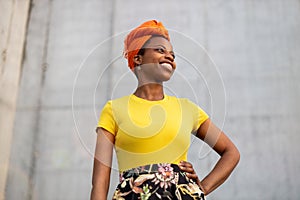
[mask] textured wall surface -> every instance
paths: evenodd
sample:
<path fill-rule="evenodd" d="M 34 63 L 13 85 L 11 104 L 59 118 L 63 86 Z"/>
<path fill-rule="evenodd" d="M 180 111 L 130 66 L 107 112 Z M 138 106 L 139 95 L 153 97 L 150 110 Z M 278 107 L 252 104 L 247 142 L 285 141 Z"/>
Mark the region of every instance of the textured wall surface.
<path fill-rule="evenodd" d="M 122 58 L 123 40 L 127 32 L 147 19 L 156 19 L 163 22 L 170 31 L 178 66 L 173 78 L 166 85 L 166 93 L 182 97 L 188 97 L 206 110 L 216 124 L 224 130 L 237 145 L 241 154 L 241 160 L 237 168 L 225 184 L 208 196 L 207 200 L 222 199 L 286 199 L 295 200 L 300 198 L 298 191 L 300 182 L 297 176 L 300 169 L 299 148 L 300 92 L 300 2 L 296 0 L 250 1 L 193 0 L 187 1 L 164 1 L 104 0 L 100 1 L 58 0 L 33 0 L 28 27 L 13 139 L 6 199 L 14 199 L 73 200 L 88 199 L 90 194 L 94 151 L 96 135 L 94 131 L 100 111 L 105 102 L 109 99 L 132 93 L 136 86 L 135 76 L 126 68 L 126 61 Z M 200 177 L 204 177 L 215 164 L 219 157 L 201 142 L 192 137 L 192 144 L 189 154 L 189 160 L 193 163 Z M 109 198 L 118 180 L 117 163 L 113 162 L 112 179 Z"/>
<path fill-rule="evenodd" d="M 12 1 L 0 0 L 0 67 L 0 200 L 5 199 L 5 189 L 9 165 L 10 153 L 13 135 L 13 131 L 16 108 L 19 85 L 22 68 L 21 68 L 23 57 L 23 52 L 25 40 L 27 20 L 28 18 L 30 0 L 16 1 Z"/>

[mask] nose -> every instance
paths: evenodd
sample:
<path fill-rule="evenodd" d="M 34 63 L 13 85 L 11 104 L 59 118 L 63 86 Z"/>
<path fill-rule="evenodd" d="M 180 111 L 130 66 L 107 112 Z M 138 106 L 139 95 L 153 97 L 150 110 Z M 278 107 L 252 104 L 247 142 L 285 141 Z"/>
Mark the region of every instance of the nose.
<path fill-rule="evenodd" d="M 172 62 L 174 61 L 174 57 L 170 52 L 166 51 L 165 57 Z"/>

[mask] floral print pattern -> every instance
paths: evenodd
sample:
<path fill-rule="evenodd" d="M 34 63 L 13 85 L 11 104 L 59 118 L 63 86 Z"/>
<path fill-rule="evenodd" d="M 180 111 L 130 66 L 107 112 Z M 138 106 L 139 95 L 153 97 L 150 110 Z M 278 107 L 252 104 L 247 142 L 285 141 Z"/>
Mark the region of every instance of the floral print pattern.
<path fill-rule="evenodd" d="M 195 199 L 204 200 L 205 198 L 203 193 L 195 182 L 187 177 L 184 172 L 179 169 L 178 165 L 166 163 L 161 163 L 159 164 L 152 164 L 131 169 L 124 172 L 120 174 L 120 182 L 114 194 L 113 199 L 116 200 L 131 200 L 138 199 L 142 200 L 165 199 L 179 199 L 177 200 Z"/>

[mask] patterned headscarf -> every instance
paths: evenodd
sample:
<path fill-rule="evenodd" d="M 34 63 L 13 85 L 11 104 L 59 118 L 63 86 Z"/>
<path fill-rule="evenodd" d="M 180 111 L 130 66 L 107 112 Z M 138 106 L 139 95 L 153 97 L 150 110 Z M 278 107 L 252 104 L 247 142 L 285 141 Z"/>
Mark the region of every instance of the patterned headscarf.
<path fill-rule="evenodd" d="M 145 22 L 130 32 L 127 36 L 124 41 L 124 56 L 128 61 L 128 66 L 129 66 L 131 70 L 133 70 L 135 66 L 134 60 L 134 56 L 138 54 L 139 51 L 148 40 L 153 36 L 161 36 L 165 38 L 169 41 L 170 41 L 170 36 L 169 38 L 168 30 L 164 27 L 162 23 L 155 20 L 152 20 Z"/>

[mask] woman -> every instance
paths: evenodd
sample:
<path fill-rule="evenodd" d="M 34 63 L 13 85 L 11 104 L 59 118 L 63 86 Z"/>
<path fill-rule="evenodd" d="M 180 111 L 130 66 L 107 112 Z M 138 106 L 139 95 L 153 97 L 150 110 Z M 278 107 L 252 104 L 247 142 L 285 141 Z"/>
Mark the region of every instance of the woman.
<path fill-rule="evenodd" d="M 239 153 L 236 147 L 226 135 L 212 123 L 207 114 L 199 107 L 187 99 L 173 97 L 165 94 L 163 90 L 163 82 L 168 81 L 176 68 L 175 57 L 167 30 L 160 22 L 153 20 L 144 23 L 129 33 L 125 40 L 125 56 L 128 60 L 128 65 L 137 77 L 138 86 L 134 94 L 107 102 L 102 111 L 97 128 L 98 135 L 95 153 L 93 176 L 93 186 L 91 196 L 91 200 L 106 199 L 109 187 L 112 155 L 113 147 L 116 151 L 120 174 L 120 183 L 115 191 L 113 199 L 202 199 L 223 183 L 229 176 L 239 161 Z M 200 181 L 192 166 L 187 160 L 187 151 L 190 144 L 190 133 L 194 133 L 197 137 L 210 145 L 221 157 L 213 169 L 204 179 Z"/>

